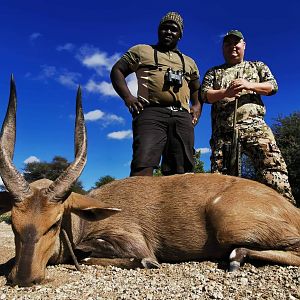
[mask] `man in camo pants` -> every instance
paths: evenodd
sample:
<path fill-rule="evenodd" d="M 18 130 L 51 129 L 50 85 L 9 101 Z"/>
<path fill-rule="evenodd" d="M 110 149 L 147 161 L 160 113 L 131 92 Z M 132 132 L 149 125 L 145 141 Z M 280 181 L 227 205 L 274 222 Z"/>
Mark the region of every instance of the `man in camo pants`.
<path fill-rule="evenodd" d="M 260 95 L 272 95 L 276 93 L 278 89 L 277 83 L 270 70 L 263 62 L 257 61 L 244 61 L 245 41 L 241 32 L 236 30 L 231 30 L 224 36 L 223 43 L 223 55 L 225 60 L 224 64 L 209 69 L 204 76 L 201 93 L 203 101 L 213 104 L 212 105 L 211 115 L 212 119 L 212 136 L 210 142 L 212 151 L 211 160 L 211 171 L 215 173 L 221 173 L 223 168 L 223 144 L 232 142 L 233 132 L 233 123 L 235 107 L 235 98 L 238 102 L 236 116 L 236 127 L 239 132 L 239 138 L 242 148 L 242 152 L 246 154 L 252 161 L 257 172 L 257 177 L 259 181 L 271 187 L 276 190 L 284 196 L 291 202 L 295 204 L 288 179 L 288 174 L 286 164 L 276 143 L 273 133 L 264 120 L 266 110 Z"/>

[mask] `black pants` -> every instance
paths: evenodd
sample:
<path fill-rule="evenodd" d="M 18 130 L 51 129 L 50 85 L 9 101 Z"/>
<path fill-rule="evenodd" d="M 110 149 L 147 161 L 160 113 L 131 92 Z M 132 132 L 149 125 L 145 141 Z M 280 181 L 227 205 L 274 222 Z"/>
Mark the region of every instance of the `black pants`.
<path fill-rule="evenodd" d="M 194 164 L 193 153 L 194 155 L 194 128 L 192 122 L 192 117 L 188 111 L 184 110 L 173 111 L 168 108 L 162 107 L 151 107 L 145 107 L 141 113 L 133 117 L 132 127 L 133 129 L 133 157 L 131 165 L 131 173 L 143 168 L 151 167 L 158 168 L 162 156 L 162 171 L 164 175 L 179 174 L 189 172 L 193 172 Z"/>

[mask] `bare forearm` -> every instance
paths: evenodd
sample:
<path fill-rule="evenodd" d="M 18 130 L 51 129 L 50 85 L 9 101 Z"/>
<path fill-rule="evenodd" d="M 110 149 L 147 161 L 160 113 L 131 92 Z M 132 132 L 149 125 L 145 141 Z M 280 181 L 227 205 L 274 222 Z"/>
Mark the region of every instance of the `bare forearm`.
<path fill-rule="evenodd" d="M 190 100 L 192 105 L 200 105 L 199 96 L 200 98 L 200 84 L 199 80 L 194 80 L 189 83 L 190 92 Z"/>
<path fill-rule="evenodd" d="M 200 114 L 201 114 L 202 107 L 202 103 L 199 99 L 199 90 L 195 90 L 197 91 L 191 92 L 190 97 L 191 106 L 193 107 L 197 107 L 197 111 L 198 109 Z"/>
<path fill-rule="evenodd" d="M 138 113 L 142 110 L 145 104 L 146 100 L 141 99 L 141 101 L 138 101 L 137 97 L 133 96 L 130 91 L 127 85 L 125 78 L 132 72 L 127 63 L 121 59 L 113 66 L 110 76 L 112 84 L 114 88 L 117 93 L 124 101 L 126 105 L 131 113 L 135 112 Z"/>
<path fill-rule="evenodd" d="M 244 79 L 237 79 L 233 81 L 232 81 L 228 88 L 226 89 L 215 90 L 211 89 L 206 92 L 206 98 L 209 103 L 214 103 L 221 100 L 225 98 L 233 98 L 240 95 L 241 92 L 246 91 L 251 91 L 261 95 L 268 95 L 272 92 L 273 88 L 272 84 L 269 82 L 255 83 L 257 82 L 249 82 Z"/>
<path fill-rule="evenodd" d="M 223 99 L 229 96 L 226 96 L 226 89 L 215 90 L 211 89 L 206 92 L 206 98 L 209 103 L 214 103 Z"/>
<path fill-rule="evenodd" d="M 189 84 L 190 90 L 190 97 L 191 105 L 190 112 L 192 116 L 192 122 L 194 126 L 197 124 L 201 114 L 202 110 L 202 102 L 200 102 L 200 82 L 197 80 L 194 81 Z"/>
<path fill-rule="evenodd" d="M 250 90 L 258 94 L 263 95 L 267 95 L 271 93 L 273 89 L 273 87 L 271 83 L 267 82 L 262 82 L 264 83 L 250 83 L 248 91 L 249 90 Z"/>
<path fill-rule="evenodd" d="M 114 88 L 118 95 L 124 100 L 128 99 L 133 96 L 132 95 L 128 87 L 125 78 L 125 76 L 118 67 L 113 67 L 110 75 L 111 81 Z"/>

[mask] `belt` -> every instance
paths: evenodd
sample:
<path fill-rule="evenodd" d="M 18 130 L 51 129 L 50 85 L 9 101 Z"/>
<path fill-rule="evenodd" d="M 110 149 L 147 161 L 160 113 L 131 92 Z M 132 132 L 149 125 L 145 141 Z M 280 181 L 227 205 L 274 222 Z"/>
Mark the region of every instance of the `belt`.
<path fill-rule="evenodd" d="M 155 104 L 151 103 L 150 105 L 145 106 L 145 108 L 148 107 L 156 107 L 165 108 L 172 111 L 176 112 L 180 111 L 184 111 L 188 112 L 188 110 L 180 106 L 173 106 L 175 105 L 169 106 L 164 106 L 159 104 Z"/>
<path fill-rule="evenodd" d="M 166 106 L 165 108 L 169 109 L 169 110 L 177 112 L 178 111 L 186 111 L 186 109 L 182 107 L 172 106 Z"/>

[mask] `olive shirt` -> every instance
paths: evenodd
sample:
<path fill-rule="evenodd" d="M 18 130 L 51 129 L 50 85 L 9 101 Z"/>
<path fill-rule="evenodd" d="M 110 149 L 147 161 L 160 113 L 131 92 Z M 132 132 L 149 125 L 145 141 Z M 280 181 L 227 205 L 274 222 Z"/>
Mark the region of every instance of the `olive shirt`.
<path fill-rule="evenodd" d="M 157 60 L 158 64 L 157 68 L 154 56 L 154 50 L 155 46 L 141 44 L 132 47 L 123 55 L 121 59 L 125 60 L 128 64 L 131 70 L 136 73 L 138 84 L 138 96 L 147 100 L 153 104 L 159 104 L 165 106 L 169 106 L 176 105 L 176 102 L 180 102 L 182 107 L 189 111 L 190 90 L 188 85 L 190 81 L 197 80 L 199 79 L 199 72 L 194 60 L 187 56 L 182 54 L 185 66 L 185 73 L 182 86 L 181 88 L 177 89 L 164 84 L 164 77 L 167 70 L 171 67 L 174 71 L 183 70 L 183 66 L 181 58 L 177 51 L 169 51 L 163 52 L 157 49 Z"/>
<path fill-rule="evenodd" d="M 219 90 L 220 89 L 227 89 L 229 85 L 234 79 L 241 78 L 245 79 L 250 82 L 254 82 L 258 83 L 263 82 L 267 82 L 271 83 L 273 87 L 272 91 L 269 95 L 275 94 L 278 89 L 277 83 L 268 66 L 259 61 L 244 61 L 231 67 L 229 64 L 224 64 L 212 68 L 207 71 L 204 77 L 201 90 L 201 94 L 203 101 L 207 102 L 206 94 L 209 89 Z M 238 99 L 237 120 L 238 123 L 251 123 L 256 118 L 263 119 L 266 111 L 260 95 L 252 91 L 245 91 L 247 90 L 241 92 Z M 212 104 L 212 123 L 213 133 L 219 132 L 229 131 L 232 129 L 233 121 L 233 117 L 235 106 L 235 98 L 225 98 Z"/>

